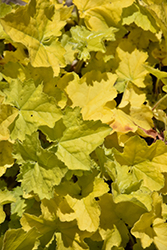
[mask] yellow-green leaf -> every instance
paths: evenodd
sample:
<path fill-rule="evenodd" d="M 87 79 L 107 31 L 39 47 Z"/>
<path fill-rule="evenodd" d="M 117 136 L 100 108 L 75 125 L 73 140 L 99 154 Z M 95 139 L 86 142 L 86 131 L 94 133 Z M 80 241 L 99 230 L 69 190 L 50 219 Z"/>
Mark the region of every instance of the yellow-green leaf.
<path fill-rule="evenodd" d="M 8 105 L 2 104 L 0 102 L 0 140 L 5 140 L 9 139 L 10 133 L 8 128 L 13 121 L 14 121 L 18 114 L 18 110 L 14 107 L 10 106 L 12 105 Z"/>
<path fill-rule="evenodd" d="M 66 129 L 63 134 L 63 135 L 58 144 L 58 148 L 56 153 L 59 159 L 64 162 L 69 169 L 74 170 L 90 170 L 92 165 L 91 160 L 89 155 L 95 148 L 101 144 L 106 136 L 110 133 L 111 129 L 109 126 L 103 124 L 99 121 L 83 121 L 80 112 L 80 108 L 76 108 L 73 110 L 67 107 L 66 113 L 63 118 L 63 122 L 66 127 Z"/>
<path fill-rule="evenodd" d="M 41 85 L 35 86 L 34 82 L 31 79 L 23 83 L 19 81 L 14 81 L 10 84 L 9 88 L 4 90 L 7 97 L 6 102 L 16 107 L 18 111 L 18 115 L 15 121 L 13 131 L 12 129 L 11 135 L 12 139 L 18 138 L 22 140 L 24 139 L 26 134 L 31 134 L 39 127 L 37 126 L 46 125 L 50 127 L 53 127 L 56 121 L 60 119 L 62 116 L 60 109 L 56 105 L 56 103 L 54 99 L 48 96 L 42 92 L 43 86 Z"/>
<path fill-rule="evenodd" d="M 28 50 L 31 63 L 34 67 L 52 67 L 55 75 L 58 75 L 60 71 L 60 67 L 65 66 L 64 58 L 63 55 L 65 51 L 58 40 L 57 37 L 61 35 L 61 29 L 65 26 L 66 22 L 60 20 L 60 14 L 59 10 L 54 10 L 54 6 L 50 4 L 49 0 L 44 1 L 40 0 L 32 0 L 26 7 L 22 8 L 18 8 L 16 12 L 6 15 L 4 19 L 1 19 L 1 23 L 5 31 L 15 43 L 16 42 L 21 43 L 26 46 Z"/>
<path fill-rule="evenodd" d="M 144 30 L 148 30 L 154 33 L 158 30 L 158 26 L 157 26 L 155 21 L 154 19 L 146 9 L 142 6 L 135 4 L 134 4 L 128 8 L 124 9 L 122 16 L 123 16 L 123 24 L 127 24 L 128 25 L 134 22 L 137 26 L 141 27 Z"/>
<path fill-rule="evenodd" d="M 162 173 L 161 172 L 161 168 L 157 166 L 154 162 L 154 158 L 158 156 L 165 160 L 166 162 L 166 156 L 167 146 L 162 141 L 158 141 L 150 146 L 148 146 L 146 142 L 138 136 L 135 136 L 131 138 L 125 143 L 124 152 L 122 153 L 119 152 L 115 149 L 113 149 L 114 154 L 116 159 L 122 166 L 122 170 L 125 171 L 127 175 L 129 175 L 128 179 L 130 183 L 131 181 L 131 177 L 133 181 L 134 180 L 142 181 L 142 186 L 146 187 L 153 191 L 154 190 L 160 190 L 164 185 L 164 177 Z M 124 165 L 127 165 L 128 167 L 129 168 L 125 169 Z M 124 184 L 120 180 L 120 185 Z M 157 149 L 162 148 L 159 150 Z M 126 177 L 125 180 L 126 182 Z"/>
<path fill-rule="evenodd" d="M 80 82 L 79 79 L 73 81 L 66 87 L 66 91 L 73 103 L 72 107 L 79 106 L 82 108 L 81 110 L 83 117 L 84 120 L 100 120 L 105 123 L 107 123 L 112 120 L 111 119 L 112 113 L 111 108 L 107 107 L 106 103 L 113 100 L 116 97 L 117 93 L 116 89 L 113 86 L 117 78 L 117 76 L 113 74 L 109 73 L 106 76 L 107 79 L 103 79 L 99 81 L 93 81 L 93 84 L 89 85 L 84 81 Z M 92 74 L 89 74 L 89 81 L 93 80 L 93 78 L 94 74 L 98 74 L 98 72 L 92 71 Z"/>
<path fill-rule="evenodd" d="M 150 246 L 153 241 L 157 247 L 158 250 L 164 249 L 166 248 L 167 236 L 166 231 L 167 233 L 167 226 L 166 221 L 162 216 L 162 199 L 159 195 L 158 193 L 154 192 L 152 195 L 153 200 L 152 209 L 150 213 L 144 213 L 140 218 L 134 225 L 131 231 L 133 235 L 137 238 L 140 238 L 143 249 Z"/>
<path fill-rule="evenodd" d="M 121 82 L 130 82 L 134 83 L 137 87 L 143 88 L 145 87 L 144 80 L 147 73 L 147 71 L 144 67 L 143 65 L 146 60 L 148 56 L 146 52 L 140 51 L 136 49 L 131 53 L 124 51 L 118 47 L 117 51 L 120 61 L 118 69 L 117 68 L 116 72 L 118 76 L 118 80 Z"/>
<path fill-rule="evenodd" d="M 6 171 L 6 169 L 12 166 L 14 162 L 14 159 L 12 155 L 13 148 L 13 144 L 8 141 L 0 141 L 0 176 L 2 176 Z"/>
<path fill-rule="evenodd" d="M 11 229 L 6 232 L 3 243 L 3 249 L 6 250 L 23 250 L 21 249 L 28 250 L 33 249 L 33 247 L 37 238 L 39 235 L 39 234 L 35 228 L 32 228 L 29 232 L 25 232 L 23 229 L 19 228 L 20 229 Z"/>
<path fill-rule="evenodd" d="M 53 188 L 55 185 L 59 185 L 62 179 L 68 170 L 66 166 L 62 162 L 58 160 L 56 155 L 52 152 L 42 148 L 39 141 L 38 137 L 38 133 L 34 133 L 30 136 L 26 136 L 25 140 L 22 143 L 18 142 L 15 145 L 15 149 L 14 154 L 18 164 L 21 164 L 20 171 L 20 175 L 19 173 L 18 179 L 21 183 L 22 188 L 28 193 L 32 191 L 37 194 L 38 194 L 41 199 L 46 198 L 50 199 L 53 195 Z"/>

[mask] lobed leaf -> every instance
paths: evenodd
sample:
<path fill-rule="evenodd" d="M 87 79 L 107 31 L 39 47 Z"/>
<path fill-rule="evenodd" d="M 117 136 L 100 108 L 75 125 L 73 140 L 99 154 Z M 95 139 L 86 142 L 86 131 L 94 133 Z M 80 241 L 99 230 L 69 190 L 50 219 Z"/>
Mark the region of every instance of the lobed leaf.
<path fill-rule="evenodd" d="M 66 22 L 60 20 L 60 12 L 54 9 L 53 4 L 51 7 L 49 0 L 45 1 L 39 0 L 32 0 L 28 5 L 23 8 L 18 8 L 15 13 L 10 13 L 1 19 L 1 23 L 5 31 L 15 43 L 16 42 L 21 43 L 26 46 L 28 50 L 31 63 L 34 67 L 53 67 L 54 75 L 58 75 L 60 71 L 60 67 L 65 66 L 65 63 L 63 55 L 65 51 L 58 40 L 57 37 L 61 35 L 61 29 L 65 26 Z"/>
<path fill-rule="evenodd" d="M 27 135 L 25 139 L 22 143 L 18 141 L 15 145 L 15 157 L 17 160 L 18 164 L 21 164 L 21 169 L 20 173 L 18 177 L 23 189 L 28 193 L 32 191 L 37 194 L 38 194 L 41 199 L 46 198 L 50 199 L 53 195 L 53 187 L 60 184 L 61 180 L 67 172 L 67 168 L 62 162 L 58 160 L 56 155 L 52 152 L 49 151 L 42 148 L 39 141 L 37 133 L 34 133 L 30 136 Z"/>
<path fill-rule="evenodd" d="M 7 97 L 5 102 L 12 104 L 18 111 L 18 115 L 15 121 L 11 134 L 12 139 L 20 138 L 20 140 L 24 140 L 26 134 L 30 135 L 31 134 L 38 129 L 38 127 L 42 125 L 46 125 L 53 128 L 55 122 L 61 118 L 62 116 L 60 109 L 56 105 L 56 103 L 54 99 L 50 97 L 43 93 L 42 89 L 44 89 L 42 85 L 35 86 L 34 82 L 31 80 L 26 81 L 22 83 L 22 82 L 18 80 L 12 82 L 9 87 L 9 89 L 5 89 L 4 91 Z"/>
<path fill-rule="evenodd" d="M 111 129 L 107 125 L 103 124 L 99 121 L 84 121 L 81 116 L 79 107 L 73 110 L 67 107 L 66 112 L 63 118 L 63 122 L 66 127 L 66 129 L 63 134 L 63 135 L 58 144 L 58 148 L 56 154 L 59 159 L 64 162 L 67 167 L 72 170 L 91 170 L 92 166 L 91 160 L 89 154 L 98 146 L 103 143 L 104 138 L 110 133 Z"/>

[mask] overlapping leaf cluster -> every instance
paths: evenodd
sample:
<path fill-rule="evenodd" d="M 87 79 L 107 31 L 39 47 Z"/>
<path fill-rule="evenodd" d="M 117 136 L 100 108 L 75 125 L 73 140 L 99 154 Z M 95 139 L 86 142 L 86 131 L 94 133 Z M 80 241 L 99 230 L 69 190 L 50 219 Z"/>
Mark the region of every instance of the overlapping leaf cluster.
<path fill-rule="evenodd" d="M 167 108 L 167 4 L 166 0 L 157 1 L 153 0 L 74 0 L 69 8 L 64 1 L 52 0 L 37 0 L 25 1 L 25 5 L 21 6 L 13 3 L 7 4 L 0 0 L 0 7 L 0 249 L 5 250 L 98 250 L 116 250 L 167 249 L 167 118 L 166 114 Z"/>

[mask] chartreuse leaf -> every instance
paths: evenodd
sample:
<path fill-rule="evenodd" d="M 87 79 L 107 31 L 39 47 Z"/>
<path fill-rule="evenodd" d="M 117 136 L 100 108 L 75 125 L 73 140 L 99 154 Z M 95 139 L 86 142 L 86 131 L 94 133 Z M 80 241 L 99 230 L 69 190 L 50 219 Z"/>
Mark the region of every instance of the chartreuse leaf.
<path fill-rule="evenodd" d="M 48 201 L 49 200 L 43 200 L 42 211 L 42 215 L 38 217 L 30 214 L 25 213 L 21 219 L 21 223 L 24 230 L 28 232 L 31 228 L 36 227 L 40 235 L 40 246 L 44 247 L 50 242 L 51 238 L 55 235 L 57 244 L 57 249 L 61 250 L 62 249 L 78 249 L 82 250 L 84 249 L 88 249 L 86 244 L 84 243 L 83 238 L 87 236 L 88 238 L 91 234 L 86 232 L 81 232 L 78 228 L 75 220 L 71 222 L 60 222 L 57 217 L 56 215 L 57 205 L 59 198 L 57 199 Z M 61 197 L 60 200 L 64 200 Z"/>
<path fill-rule="evenodd" d="M 102 31 L 90 31 L 83 26 L 74 26 L 76 27 L 72 27 L 70 31 L 72 36 L 67 42 L 73 45 L 73 49 L 75 49 L 79 52 L 78 57 L 81 61 L 82 59 L 85 61 L 89 59 L 90 59 L 90 52 L 93 51 L 97 51 L 106 52 L 106 50 L 104 44 L 104 40 L 108 40 L 113 41 L 115 40 L 115 36 L 114 32 L 118 31 L 117 30 L 116 28 L 110 27 L 109 29 Z"/>
<path fill-rule="evenodd" d="M 156 37 L 156 34 L 155 34 L 148 30 L 149 31 L 146 31 L 139 27 L 133 28 L 133 24 L 132 26 L 130 26 L 128 30 L 130 31 L 128 38 L 132 43 L 133 41 L 133 45 L 134 43 L 136 47 L 140 50 L 140 49 L 143 50 L 147 49 L 150 44 L 150 41 L 154 42 L 158 42 L 158 37 Z M 155 44 L 154 46 L 156 47 Z"/>
<path fill-rule="evenodd" d="M 8 128 L 13 121 L 14 121 L 18 114 L 18 110 L 14 107 L 10 106 L 12 105 L 1 104 L 0 102 L 0 140 L 5 140 L 9 139 L 10 133 Z"/>
<path fill-rule="evenodd" d="M 108 186 L 104 182 L 102 179 L 96 177 L 93 184 L 93 189 L 91 193 L 82 199 L 78 199 L 74 198 L 69 195 L 68 194 L 65 198 L 67 202 L 71 209 L 71 212 L 65 213 L 64 214 L 59 212 L 58 214 L 61 221 L 71 221 L 75 219 L 77 220 L 77 222 L 79 229 L 83 231 L 85 230 L 89 232 L 95 232 L 98 228 L 100 220 L 99 221 L 100 211 L 99 206 L 97 202 L 94 198 L 99 197 L 108 192 Z"/>
<path fill-rule="evenodd" d="M 130 116 L 130 115 L 127 114 L 120 109 L 113 108 L 112 113 L 111 122 L 109 123 L 112 129 L 113 129 L 112 133 L 113 132 L 117 131 L 115 132 L 125 133 L 132 132 L 136 132 L 137 128 L 137 127 Z"/>
<path fill-rule="evenodd" d="M 23 8 L 18 8 L 15 13 L 11 13 L 5 16 L 5 18 L 1 19 L 1 23 L 5 31 L 15 43 L 16 42 L 21 43 L 26 46 L 28 50 L 31 63 L 34 67 L 52 67 L 55 75 L 59 75 L 60 67 L 65 66 L 65 64 L 63 55 L 65 51 L 58 40 L 57 37 L 61 35 L 61 29 L 65 26 L 66 22 L 60 20 L 60 14 L 59 10 L 55 10 L 53 5 L 50 4 L 49 0 L 45 1 L 39 0 L 32 0 L 28 5 Z"/>
<path fill-rule="evenodd" d="M 120 246 L 121 242 L 121 237 L 119 232 L 115 225 L 114 225 L 112 230 L 109 231 L 106 235 L 104 242 L 103 247 L 102 249 L 109 250 L 115 247 L 118 249 L 119 249 L 118 247 Z"/>
<path fill-rule="evenodd" d="M 126 24 L 128 25 L 134 22 L 137 26 L 142 28 L 144 30 L 148 30 L 154 33 L 158 30 L 158 25 L 157 27 L 156 22 L 155 20 L 147 10 L 143 7 L 134 3 L 134 4 L 129 7 L 124 9 L 122 14 L 123 20 L 122 24 L 124 25 Z"/>
<path fill-rule="evenodd" d="M 7 231 L 4 237 L 3 244 L 3 249 L 6 250 L 23 250 L 21 249 L 29 250 L 33 249 L 35 242 L 37 239 L 39 235 L 39 234 L 35 228 L 30 229 L 28 232 L 26 232 L 22 229 L 21 228 L 17 229 L 11 229 Z"/>
<path fill-rule="evenodd" d="M 167 146 L 162 141 L 158 141 L 150 146 L 148 146 L 146 142 L 138 136 L 135 136 L 131 138 L 125 143 L 124 152 L 122 153 L 119 152 L 115 149 L 113 149 L 114 156 L 117 161 L 122 167 L 122 171 L 125 171 L 130 185 L 131 181 L 131 180 L 136 181 L 142 181 L 141 186 L 149 188 L 151 191 L 155 190 L 159 190 L 163 187 L 164 183 L 164 177 L 162 173 L 161 172 L 162 170 L 160 164 L 154 163 L 154 157 L 155 159 L 155 163 L 157 157 L 164 159 L 165 162 L 166 160 L 166 154 Z M 125 183 L 126 183 L 123 189 L 127 187 L 128 185 L 126 182 L 126 176 L 125 178 Z M 122 183 L 120 180 L 120 184 L 122 185 Z M 121 175 L 122 177 L 122 172 Z"/>
<path fill-rule="evenodd" d="M 134 85 L 130 82 L 129 81 L 126 85 L 121 102 L 119 105 L 119 108 L 123 108 L 124 107 L 130 103 L 133 108 L 133 106 L 136 107 L 140 107 L 144 102 L 146 98 L 146 96 L 144 92 L 139 89 Z"/>
<path fill-rule="evenodd" d="M 4 66 L 3 71 L 2 69 L 3 76 L 7 81 L 7 82 L 11 83 L 12 81 L 13 80 L 18 79 L 23 82 L 26 80 L 33 79 L 36 85 L 39 85 L 42 81 L 44 85 L 48 82 L 50 82 L 53 78 L 53 71 L 51 67 L 33 67 L 29 62 L 27 65 L 23 65 L 19 62 L 8 61 Z"/>
<path fill-rule="evenodd" d="M 38 194 L 41 199 L 46 198 L 51 199 L 54 185 L 59 185 L 62 179 L 67 172 L 67 168 L 62 162 L 58 160 L 56 155 L 54 153 L 44 149 L 41 147 L 40 142 L 38 138 L 38 133 L 35 132 L 30 136 L 27 135 L 25 139 L 22 143 L 17 141 L 15 145 L 15 151 L 14 153 L 17 160 L 18 164 L 21 164 L 20 169 L 19 180 L 21 183 L 23 189 L 28 193 L 32 191 L 37 194 Z"/>
<path fill-rule="evenodd" d="M 142 183 L 142 180 L 138 180 L 138 178 L 134 175 L 129 174 L 131 173 L 128 166 L 116 164 L 116 178 L 115 182 L 112 183 L 112 187 L 114 200 L 117 203 L 123 201 L 129 201 L 136 204 L 144 209 L 149 211 L 151 210 L 151 206 L 152 200 L 150 196 L 151 192 L 148 188 L 144 187 L 141 187 Z"/>
<path fill-rule="evenodd" d="M 91 160 L 89 154 L 98 146 L 102 144 L 105 137 L 110 133 L 111 129 L 109 126 L 103 124 L 99 121 L 83 121 L 79 108 L 75 108 L 73 111 L 71 108 L 67 108 L 64 116 L 63 117 L 63 122 L 66 127 L 66 129 L 63 134 L 58 144 L 58 148 L 56 154 L 59 159 L 64 162 L 67 167 L 71 170 L 90 170 L 92 165 Z"/>
<path fill-rule="evenodd" d="M 144 66 L 148 72 L 155 76 L 156 77 L 160 80 L 162 81 L 165 86 L 162 88 L 166 88 L 167 84 L 167 72 L 161 71 L 158 69 L 156 69 L 147 65 L 144 65 Z M 166 92 L 167 92 L 167 91 L 163 90 Z"/>
<path fill-rule="evenodd" d="M 1 11 L 0 14 L 0 18 L 2 18 L 7 14 L 11 12 L 12 8 L 11 6 L 4 3 L 0 2 L 0 7 Z"/>
<path fill-rule="evenodd" d="M 118 76 L 118 81 L 125 83 L 129 82 L 129 81 L 136 85 L 138 87 L 143 88 L 145 87 L 144 80 L 147 73 L 147 71 L 144 67 L 143 65 L 146 60 L 148 56 L 146 52 L 140 51 L 136 49 L 131 53 L 124 51 L 120 48 L 118 46 L 117 50 L 118 56 L 120 60 L 119 66 L 116 71 L 116 72 Z"/>
<path fill-rule="evenodd" d="M 80 237 L 80 232 L 77 232 L 77 227 L 72 225 L 75 223 L 64 223 L 64 227 L 62 231 L 62 233 L 57 233 L 55 234 L 56 236 L 57 250 L 71 250 L 75 249 L 80 250 L 89 250 L 89 249 L 86 243 L 83 241 L 81 235 Z"/>
<path fill-rule="evenodd" d="M 88 9 L 87 11 L 82 14 L 81 15 L 85 17 L 84 20 L 87 27 L 92 30 L 104 30 L 109 28 L 110 27 L 118 27 L 124 32 L 126 31 L 122 28 L 124 27 L 120 27 L 120 23 L 122 16 L 122 12 L 123 8 L 130 6 L 134 1 L 135 0 L 124 0 L 126 1 L 117 0 L 115 1 L 108 1 L 108 3 L 104 1 L 103 2 L 102 4 L 98 5 L 97 5 L 93 8 Z"/>
<path fill-rule="evenodd" d="M 14 196 L 16 200 L 15 202 L 11 204 L 11 212 L 12 214 L 16 214 L 21 217 L 23 213 L 25 210 L 26 205 L 25 200 L 21 198 L 23 196 L 23 192 L 22 188 L 18 186 L 19 187 L 14 188 L 13 193 Z"/>
<path fill-rule="evenodd" d="M 39 231 L 44 233 L 47 227 L 50 223 L 50 230 L 54 230 L 56 236 L 56 240 L 58 249 L 76 249 L 87 249 L 87 245 L 83 242 L 83 238 L 91 236 L 90 235 L 90 233 L 85 231 L 81 232 L 78 228 L 76 220 L 74 220 L 70 222 L 66 221 L 61 222 L 58 218 L 60 210 L 64 215 L 66 212 L 66 216 L 67 218 L 69 214 L 73 212 L 72 208 L 69 206 L 65 198 L 61 196 L 55 195 L 55 197 L 49 201 L 45 199 L 41 202 L 41 207 L 43 222 L 47 224 L 42 227 L 37 225 L 37 227 Z M 29 225 L 33 226 L 31 219 L 31 218 L 34 219 L 30 216 L 27 217 Z M 45 233 L 44 236 L 45 238 Z"/>
<path fill-rule="evenodd" d="M 0 193 L 0 224 L 5 221 L 6 216 L 5 212 L 3 210 L 3 205 L 11 203 L 16 201 L 16 200 L 14 196 L 11 192 L 6 189 L 2 190 L 1 188 Z"/>
<path fill-rule="evenodd" d="M 100 196 L 99 205 L 101 209 L 100 222 L 100 224 L 98 230 L 100 235 L 104 241 L 104 245 L 103 247 L 107 244 L 109 244 L 108 241 L 113 241 L 113 243 L 120 245 L 120 244 L 125 247 L 127 243 L 129 240 L 128 234 L 128 230 L 124 222 L 119 217 L 117 214 L 117 206 L 114 202 L 111 194 L 104 194 L 101 198 Z"/>
<path fill-rule="evenodd" d="M 99 4 L 100 6 L 108 3 L 109 3 L 109 0 L 103 0 L 105 1 L 101 0 L 96 1 L 94 0 L 89 0 L 91 1 L 87 0 L 82 1 L 80 0 L 73 0 L 74 3 L 77 7 L 80 12 L 80 17 L 82 18 L 87 14 L 85 13 L 91 9 L 96 8 Z"/>
<path fill-rule="evenodd" d="M 100 120 L 105 123 L 111 121 L 112 112 L 110 108 L 105 104 L 110 101 L 111 101 L 117 96 L 117 92 L 113 85 L 116 82 L 117 76 L 113 74 L 109 73 L 106 75 L 107 79 L 108 80 L 93 81 L 93 85 L 88 85 L 86 81 L 82 81 L 84 82 L 74 80 L 66 87 L 66 91 L 73 103 L 72 107 L 79 106 L 82 108 L 81 111 L 84 120 Z M 93 70 L 91 76 L 89 73 L 89 81 L 93 80 L 93 78 L 95 73 Z"/>
<path fill-rule="evenodd" d="M 0 141 L 0 176 L 2 176 L 6 171 L 6 169 L 12 166 L 14 162 L 14 159 L 12 155 L 13 148 L 13 144 L 8 141 Z"/>
<path fill-rule="evenodd" d="M 18 109 L 18 115 L 13 127 L 11 134 L 12 139 L 20 138 L 20 140 L 24 140 L 26 134 L 31 134 L 39 127 L 37 126 L 46 125 L 50 127 L 53 127 L 56 121 L 60 119 L 62 115 L 61 112 L 57 106 L 55 100 L 51 97 L 48 96 L 42 92 L 43 86 L 39 85 L 36 87 L 33 81 L 29 80 L 22 83 L 23 82 L 19 81 L 14 81 L 10 84 L 9 88 L 5 89 L 4 91 L 7 97 L 6 102 L 11 104 Z"/>
<path fill-rule="evenodd" d="M 167 239 L 167 233 L 166 235 L 167 230 L 167 226 L 166 221 L 163 217 L 162 210 L 162 198 L 158 193 L 154 192 L 152 195 L 153 202 L 152 206 L 152 210 L 148 213 L 144 213 L 140 218 L 134 225 L 131 231 L 133 235 L 141 240 L 142 247 L 144 248 L 149 247 L 154 241 L 154 243 L 159 250 L 164 249 L 166 248 L 167 244 L 166 245 Z"/>
<path fill-rule="evenodd" d="M 3 76 L 10 84 L 13 80 L 18 79 L 22 81 L 23 82 L 30 79 L 30 78 L 33 79 L 36 86 L 40 84 L 42 82 L 44 86 L 42 91 L 50 96 L 56 97 L 55 98 L 59 106 L 63 108 L 65 105 L 67 100 L 65 95 L 59 88 L 55 86 L 57 83 L 58 79 L 55 77 L 53 77 L 53 71 L 51 67 L 33 67 L 30 63 L 27 65 L 22 65 L 21 63 L 9 61 L 10 62 L 6 63 L 2 71 L 3 72 Z"/>
<path fill-rule="evenodd" d="M 87 195 L 84 200 L 80 199 L 75 199 L 68 195 L 63 197 L 55 194 L 54 198 L 49 200 L 43 199 L 41 203 L 41 209 L 42 215 L 38 217 L 33 215 L 28 214 L 24 214 L 21 220 L 21 223 L 25 231 L 28 231 L 35 226 L 41 235 L 40 239 L 41 243 L 44 236 L 46 239 L 45 235 L 50 233 L 50 235 L 56 234 L 57 243 L 59 248 L 57 249 L 65 249 L 68 245 L 69 249 L 74 249 L 74 245 L 78 249 L 88 249 L 82 239 L 91 235 L 87 231 L 82 232 L 78 229 L 77 225 L 82 228 L 85 228 L 92 232 L 92 229 L 95 230 L 94 226 L 96 225 L 96 230 L 98 227 L 100 211 L 97 201 L 96 202 L 94 198 L 98 196 L 102 196 L 104 193 L 108 192 L 108 187 L 101 178 L 96 177 L 93 184 L 93 192 Z M 74 214 L 73 219 L 71 215 L 72 222 L 70 220 L 70 214 Z M 80 184 L 85 180 L 81 177 L 82 180 Z M 98 210 L 98 217 L 95 216 Z M 80 201 L 82 206 L 79 206 Z M 75 200 L 76 204 L 73 204 Z M 78 211 L 80 207 L 81 211 Z M 83 216 L 79 216 L 80 213 Z M 91 200 L 91 202 L 87 201 Z M 94 218 L 95 220 L 91 220 Z M 59 221 L 58 216 L 60 219 Z"/>
<path fill-rule="evenodd" d="M 141 128 L 145 129 L 146 130 L 152 129 L 154 126 L 153 119 L 152 121 L 153 116 L 153 112 L 150 106 L 146 105 L 145 106 L 144 104 L 139 107 L 132 106 L 130 109 L 130 113 L 132 121 Z"/>
<path fill-rule="evenodd" d="M 166 46 L 167 44 L 167 27 L 166 23 L 167 13 L 167 3 L 162 0 L 158 1 L 151 0 L 147 1 L 140 1 L 140 4 L 144 6 L 150 13 L 153 17 L 158 25 L 161 29 L 165 38 L 166 42 Z"/>

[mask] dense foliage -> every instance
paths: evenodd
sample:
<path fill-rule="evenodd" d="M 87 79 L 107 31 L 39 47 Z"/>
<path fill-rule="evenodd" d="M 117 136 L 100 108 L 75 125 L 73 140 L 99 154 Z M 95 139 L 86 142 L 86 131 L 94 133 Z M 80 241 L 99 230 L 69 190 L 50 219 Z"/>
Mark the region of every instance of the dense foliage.
<path fill-rule="evenodd" d="M 5 250 L 107 250 L 142 250 L 167 249 L 167 114 L 167 0 L 73 0 L 73 5 L 69 6 L 57 0 L 42 0 L 20 1 L 21 6 L 14 1 L 7 4 L 0 0 L 0 249 Z"/>

